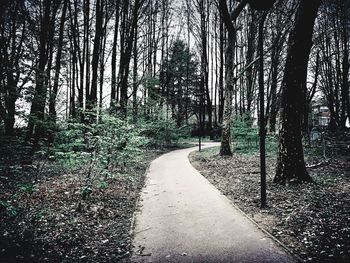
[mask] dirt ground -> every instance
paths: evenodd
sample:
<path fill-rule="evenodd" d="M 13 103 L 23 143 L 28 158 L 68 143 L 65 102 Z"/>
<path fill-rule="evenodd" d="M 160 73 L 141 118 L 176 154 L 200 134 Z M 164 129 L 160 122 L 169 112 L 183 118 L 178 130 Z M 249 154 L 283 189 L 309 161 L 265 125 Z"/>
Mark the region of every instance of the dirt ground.
<path fill-rule="evenodd" d="M 350 262 L 350 155 L 334 156 L 326 162 L 317 157 L 308 157 L 309 172 L 313 179 L 314 183 L 286 187 L 274 185 L 272 181 L 275 168 L 276 158 L 271 154 L 267 158 L 267 197 L 268 207 L 260 210 L 260 186 L 259 157 L 257 153 L 234 153 L 233 157 L 219 157 L 217 148 L 203 150 L 201 153 L 195 152 L 190 155 L 191 162 L 201 173 L 235 204 L 256 222 L 288 247 L 293 252 L 307 262 L 321 263 L 325 262 L 340 263 Z"/>
<path fill-rule="evenodd" d="M 96 176 L 96 184 L 86 200 L 82 200 L 82 191 L 84 187 L 87 170 L 81 170 L 67 173 L 53 162 L 46 164 L 44 170 L 40 172 L 39 179 L 36 174 L 38 167 L 10 167 L 6 174 L 1 174 L 0 183 L 0 262 L 12 263 L 13 262 L 128 262 L 131 249 L 132 233 L 131 229 L 133 217 L 140 191 L 143 186 L 146 170 L 150 162 L 165 151 L 152 150 L 146 153 L 144 160 L 129 168 L 125 173 L 106 178 Z M 22 171 L 10 171 L 14 169 L 19 169 Z"/>

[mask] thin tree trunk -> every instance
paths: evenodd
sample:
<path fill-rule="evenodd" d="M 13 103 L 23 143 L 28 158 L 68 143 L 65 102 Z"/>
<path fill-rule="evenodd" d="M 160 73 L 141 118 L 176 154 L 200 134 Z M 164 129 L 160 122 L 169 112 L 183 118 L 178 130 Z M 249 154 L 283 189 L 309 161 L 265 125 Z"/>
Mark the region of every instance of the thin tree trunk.
<path fill-rule="evenodd" d="M 89 122 L 92 122 L 94 118 L 91 111 L 97 106 L 97 97 L 98 75 L 98 70 L 100 55 L 100 49 L 101 41 L 103 33 L 103 0 L 96 0 L 96 5 L 95 7 L 96 11 L 95 33 L 94 40 L 92 60 L 91 64 L 92 68 L 92 75 L 90 92 L 89 92 L 86 103 L 86 107 L 90 114 L 89 118 Z"/>
<path fill-rule="evenodd" d="M 59 36 L 58 43 L 55 66 L 55 73 L 53 82 L 53 87 L 50 95 L 49 102 L 49 115 L 50 119 L 52 122 L 56 122 L 56 100 L 59 84 L 59 80 L 61 65 L 61 61 L 63 45 L 64 32 L 64 28 L 66 17 L 66 13 L 68 4 L 68 0 L 64 0 L 62 12 L 60 21 Z"/>
<path fill-rule="evenodd" d="M 133 122 L 136 123 L 137 123 L 138 117 L 138 104 L 137 100 L 138 84 L 138 73 L 137 75 L 138 67 L 138 49 L 137 44 L 138 30 L 136 26 L 135 31 L 134 37 L 133 56 L 134 56 L 133 59 L 134 59 L 133 64 Z"/>
<path fill-rule="evenodd" d="M 231 143 L 231 134 L 232 112 L 232 98 L 234 89 L 234 85 L 236 81 L 233 75 L 234 63 L 235 48 L 236 40 L 236 30 L 233 25 L 232 21 L 235 21 L 239 14 L 247 3 L 247 1 L 241 1 L 237 7 L 231 15 L 229 13 L 227 7 L 226 0 L 220 0 L 219 3 L 220 11 L 225 25 L 228 32 L 228 41 L 226 49 L 225 60 L 225 66 L 226 72 L 225 76 L 224 103 L 224 108 L 222 130 L 222 137 L 221 142 L 220 155 L 225 155 L 232 156 Z"/>
<path fill-rule="evenodd" d="M 110 102 L 112 110 L 113 112 L 115 109 L 115 103 L 117 103 L 116 98 L 117 76 L 116 73 L 117 49 L 118 34 L 119 28 L 119 12 L 120 0 L 117 0 L 116 4 L 115 15 L 114 35 L 112 50 L 111 70 L 111 102 Z"/>

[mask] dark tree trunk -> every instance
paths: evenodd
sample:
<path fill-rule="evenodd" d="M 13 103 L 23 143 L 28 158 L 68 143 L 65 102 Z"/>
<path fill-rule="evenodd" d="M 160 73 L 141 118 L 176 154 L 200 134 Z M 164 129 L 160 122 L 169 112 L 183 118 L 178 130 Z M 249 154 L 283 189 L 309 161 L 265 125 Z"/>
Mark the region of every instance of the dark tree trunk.
<path fill-rule="evenodd" d="M 85 106 L 85 110 L 89 110 L 89 107 L 91 107 L 91 105 L 87 105 L 90 100 L 90 0 L 84 0 L 84 36 L 85 56 L 85 100 L 86 104 Z M 85 118 L 85 113 L 83 113 L 81 117 L 86 121 Z"/>
<path fill-rule="evenodd" d="M 269 128 L 270 132 L 275 133 L 276 129 L 276 119 L 278 111 L 277 91 L 278 77 L 279 56 L 279 52 L 275 49 L 272 51 L 271 62 L 271 90 L 270 88 L 271 103 L 269 117 Z"/>
<path fill-rule="evenodd" d="M 59 37 L 57 50 L 56 59 L 55 71 L 53 87 L 50 95 L 49 102 L 49 112 L 50 120 L 54 122 L 56 121 L 56 98 L 58 90 L 59 84 L 59 78 L 61 66 L 61 60 L 63 44 L 64 31 L 64 27 L 68 2 L 68 0 L 64 0 L 64 2 L 60 22 Z"/>
<path fill-rule="evenodd" d="M 133 59 L 134 59 L 133 64 L 133 122 L 136 123 L 137 123 L 138 113 L 138 104 L 137 100 L 138 84 L 138 76 L 137 72 L 138 68 L 138 50 L 137 43 L 138 31 L 136 26 L 135 31 L 134 37 L 133 56 L 134 56 Z"/>
<path fill-rule="evenodd" d="M 208 79 L 208 66 L 207 43 L 208 42 L 207 37 L 206 14 L 206 9 L 210 7 L 206 6 L 205 0 L 201 0 L 200 3 L 199 8 L 200 12 L 201 30 L 201 84 L 204 97 L 203 101 L 205 101 L 205 107 L 207 111 L 208 118 L 207 129 L 211 130 L 212 126 L 212 105 L 210 95 Z M 205 114 L 204 116 L 204 121 L 205 119 Z"/>
<path fill-rule="evenodd" d="M 6 86 L 7 91 L 5 100 L 4 121 L 5 135 L 10 136 L 14 135 L 15 114 L 16 112 L 16 102 L 18 97 L 17 90 L 17 85 L 18 81 L 14 78 L 12 74 L 8 74 L 7 79 L 7 88 Z"/>
<path fill-rule="evenodd" d="M 219 100 L 218 105 L 219 103 L 218 118 L 218 122 L 222 124 L 223 118 L 224 98 L 224 27 L 223 22 L 221 16 L 220 18 L 220 58 L 219 77 Z"/>
<path fill-rule="evenodd" d="M 315 20 L 320 3 L 320 0 L 301 0 L 295 18 L 294 25 L 289 37 L 287 56 L 282 84 L 281 105 L 280 114 L 281 127 L 279 133 L 279 150 L 278 154 L 276 174 L 274 178 L 274 182 L 280 184 L 285 184 L 286 182 L 295 183 L 299 183 L 305 181 L 312 181 L 306 169 L 305 165 L 302 141 L 302 119 L 305 99 L 306 95 L 303 86 L 306 81 L 306 73 L 312 42 L 313 29 Z"/>
<path fill-rule="evenodd" d="M 350 115 L 349 82 L 349 62 L 348 39 L 348 31 L 347 33 L 348 27 L 347 23 L 348 19 L 347 14 L 347 10 L 349 10 L 349 2 L 344 0 L 344 4 L 342 12 L 342 29 L 343 49 L 342 72 L 341 95 L 342 108 L 341 111 L 341 126 L 344 130 L 346 127 L 346 120 L 348 117 L 350 122 Z"/>
<path fill-rule="evenodd" d="M 20 65 L 20 60 L 22 59 L 23 49 L 24 45 L 23 45 L 27 29 L 26 20 L 23 14 L 25 10 L 24 2 L 17 0 L 13 1 L 4 1 L 2 8 L 2 12 L 0 20 L 0 57 L 1 61 L 0 66 L 0 122 L 4 122 L 5 135 L 10 136 L 14 135 L 14 129 L 16 109 L 16 103 L 21 89 L 18 85 L 22 69 Z M 23 86 L 26 81 L 24 79 L 22 85 Z"/>
<path fill-rule="evenodd" d="M 120 0 L 116 1 L 115 16 L 114 35 L 112 50 L 111 70 L 111 100 L 110 104 L 111 104 L 112 111 L 114 111 L 116 100 L 116 96 L 117 78 L 116 71 L 117 51 L 118 32 L 119 28 L 119 12 Z"/>
<path fill-rule="evenodd" d="M 129 23 L 130 23 L 129 32 L 125 32 L 126 38 L 124 43 L 124 47 L 121 54 L 121 59 L 119 75 L 118 77 L 120 86 L 120 103 L 121 117 L 126 119 L 127 115 L 128 89 L 128 82 L 129 70 L 131 58 L 133 48 L 134 33 L 137 26 L 139 13 L 139 9 L 141 8 L 141 4 L 140 0 L 136 0 L 133 9 Z M 123 14 L 126 15 L 128 14 Z"/>
<path fill-rule="evenodd" d="M 90 87 L 89 93 L 87 97 L 86 106 L 87 110 L 91 112 L 97 105 L 97 98 L 98 76 L 98 70 L 100 55 L 100 48 L 103 32 L 103 0 L 97 0 L 96 3 L 96 17 L 95 32 L 93 49 L 92 62 L 91 61 L 92 70 L 91 89 Z M 93 119 L 94 119 L 91 115 L 89 121 L 89 123 Z"/>
<path fill-rule="evenodd" d="M 256 47 L 255 45 L 256 31 L 256 20 L 255 11 L 251 10 L 250 11 L 250 17 L 251 15 L 248 31 L 247 47 L 246 60 L 246 64 L 248 65 L 253 61 L 254 51 Z M 253 73 L 254 66 L 247 68 L 246 75 L 246 79 L 247 105 L 247 113 L 248 113 L 250 117 L 252 113 L 252 106 L 254 95 L 254 87 L 255 77 Z"/>
<path fill-rule="evenodd" d="M 37 68 L 36 73 L 36 82 L 34 94 L 31 107 L 27 133 L 27 141 L 34 139 L 34 144 L 36 144 L 39 139 L 43 135 L 43 131 L 44 111 L 46 102 L 47 90 L 45 83 L 48 77 L 46 74 L 46 67 L 49 57 L 49 52 L 48 43 L 51 21 L 50 17 L 52 5 L 52 0 L 43 0 L 43 15 L 40 22 L 39 50 L 39 59 Z"/>

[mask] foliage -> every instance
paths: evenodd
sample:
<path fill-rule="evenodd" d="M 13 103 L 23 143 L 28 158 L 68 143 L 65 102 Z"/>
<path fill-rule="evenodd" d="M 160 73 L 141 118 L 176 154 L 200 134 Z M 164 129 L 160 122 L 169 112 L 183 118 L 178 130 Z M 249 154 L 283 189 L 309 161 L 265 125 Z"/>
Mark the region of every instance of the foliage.
<path fill-rule="evenodd" d="M 251 120 L 244 115 L 242 116 L 237 115 L 239 116 L 236 116 L 233 122 L 232 128 L 233 140 L 234 142 L 235 150 L 246 150 L 257 149 L 258 145 L 259 138 L 258 133 L 258 128 L 252 125 Z"/>
<path fill-rule="evenodd" d="M 259 130 L 257 126 L 254 126 L 251 117 L 248 115 L 239 116 L 241 115 L 235 117 L 232 127 L 233 141 L 234 147 L 236 152 L 242 153 L 253 154 L 259 152 Z M 277 150 L 277 137 L 274 135 L 266 135 L 266 150 L 267 154 L 275 154 Z"/>
<path fill-rule="evenodd" d="M 185 125 L 178 128 L 174 120 L 155 119 L 153 120 L 145 121 L 140 124 L 141 134 L 149 139 L 148 146 L 170 146 L 177 143 L 180 138 L 188 137 L 190 133 L 190 127 Z"/>
<path fill-rule="evenodd" d="M 99 169 L 108 169 L 106 170 L 120 169 L 138 160 L 142 151 L 142 147 L 147 143 L 147 139 L 139 135 L 139 130 L 133 125 L 128 124 L 127 122 L 115 117 L 108 115 L 103 115 L 99 123 L 90 125 L 79 123 L 70 123 L 61 131 L 57 135 L 55 143 L 55 152 L 56 156 L 65 166 L 78 168 L 92 162 L 96 162 L 95 166 Z"/>
<path fill-rule="evenodd" d="M 74 122 L 69 123 L 60 131 L 57 134 L 54 145 L 54 153 L 55 157 L 66 169 L 74 171 L 83 171 L 85 175 L 85 183 L 81 190 L 81 196 L 84 201 L 95 189 L 103 189 L 108 187 L 107 179 L 121 175 L 128 179 L 126 168 L 134 166 L 143 156 L 143 152 L 146 147 L 153 147 L 158 146 L 163 147 L 175 145 L 180 138 L 187 137 L 189 133 L 189 128 L 185 126 L 178 128 L 173 120 L 167 120 L 157 119 L 145 121 L 140 121 L 138 125 L 131 124 L 124 120 L 110 115 L 103 115 L 97 124 L 86 124 Z"/>
<path fill-rule="evenodd" d="M 17 216 L 18 212 L 18 209 L 12 205 L 10 201 L 6 201 L 0 200 L 0 214 L 6 213 L 5 214 L 9 217 L 13 217 Z"/>
<path fill-rule="evenodd" d="M 198 67 L 199 63 L 196 58 L 187 45 L 183 40 L 177 39 L 172 45 L 170 50 L 169 59 L 165 61 L 164 67 L 160 73 L 160 77 L 161 83 L 165 83 L 168 89 L 166 97 L 167 103 L 171 107 L 172 118 L 176 120 L 177 127 L 181 127 L 186 117 L 191 116 L 191 112 L 195 113 L 198 109 L 197 102 L 200 91 L 198 89 Z"/>

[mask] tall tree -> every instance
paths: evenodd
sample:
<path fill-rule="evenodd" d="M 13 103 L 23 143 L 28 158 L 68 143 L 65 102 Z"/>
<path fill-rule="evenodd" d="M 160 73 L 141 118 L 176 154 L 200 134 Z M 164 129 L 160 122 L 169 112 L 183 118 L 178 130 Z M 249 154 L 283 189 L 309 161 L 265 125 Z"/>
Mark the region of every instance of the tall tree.
<path fill-rule="evenodd" d="M 113 110 L 115 107 L 115 103 L 117 103 L 116 98 L 117 75 L 116 73 L 117 63 L 117 51 L 118 33 L 119 29 L 120 11 L 120 0 L 116 0 L 115 11 L 115 16 L 114 35 L 112 47 L 111 69 L 111 106 Z"/>
<path fill-rule="evenodd" d="M 294 25 L 289 35 L 287 57 L 282 84 L 280 118 L 281 126 L 279 132 L 279 145 L 276 174 L 274 178 L 274 183 L 284 184 L 287 182 L 293 182 L 298 183 L 304 181 L 311 181 L 311 178 L 306 170 L 303 151 L 302 138 L 302 120 L 304 104 L 306 97 L 304 86 L 306 81 L 308 60 L 312 44 L 312 39 L 314 23 L 316 18 L 318 9 L 320 5 L 321 0 L 300 0 L 300 1 L 294 21 Z"/>
<path fill-rule="evenodd" d="M 56 112 L 56 99 L 58 91 L 59 83 L 59 79 L 61 67 L 61 61 L 63 45 L 64 31 L 65 26 L 66 14 L 68 4 L 68 0 L 64 0 L 61 17 L 60 19 L 59 36 L 57 49 L 55 67 L 55 71 L 52 91 L 50 92 L 49 103 L 49 111 L 50 119 L 55 122 L 57 113 Z"/>
<path fill-rule="evenodd" d="M 128 80 L 129 74 L 130 64 L 134 41 L 135 32 L 138 22 L 140 11 L 144 2 L 143 0 L 135 0 L 133 7 L 131 10 L 131 14 L 129 14 L 129 3 L 126 1 L 124 1 L 123 6 L 122 17 L 121 50 L 118 79 L 118 85 L 117 92 L 120 91 L 120 112 L 122 117 L 125 118 L 127 117 L 128 90 Z"/>
<path fill-rule="evenodd" d="M 28 37 L 28 30 L 27 11 L 24 2 L 19 0 L 5 0 L 1 8 L 0 19 L 0 103 L 0 122 L 4 122 L 5 135 L 14 135 L 14 129 L 16 110 L 16 104 L 24 85 L 29 77 L 30 71 L 27 73 L 22 61 L 25 53 L 25 41 Z M 21 78 L 21 75 L 27 75 L 27 78 Z"/>
<path fill-rule="evenodd" d="M 103 10 L 104 6 L 104 0 L 96 0 L 95 13 L 96 17 L 95 28 L 95 32 L 93 50 L 92 60 L 91 65 L 92 69 L 92 73 L 91 86 L 87 95 L 86 107 L 88 111 L 92 111 L 97 105 L 97 97 L 98 75 L 98 69 L 100 57 L 100 48 L 102 43 L 103 31 L 103 24 L 104 14 Z"/>
<path fill-rule="evenodd" d="M 201 52 L 201 81 L 200 83 L 203 96 L 203 101 L 205 101 L 205 105 L 206 113 L 203 113 L 203 119 L 205 122 L 205 115 L 207 114 L 208 118 L 207 129 L 211 131 L 212 125 L 212 104 L 210 96 L 209 87 L 209 73 L 208 54 L 207 50 L 208 46 L 207 21 L 209 19 L 208 15 L 208 11 L 210 7 L 207 0 L 197 0 L 197 5 L 200 16 L 200 32 L 201 46 L 200 44 Z"/>
<path fill-rule="evenodd" d="M 220 12 L 227 31 L 228 35 L 225 57 L 225 67 L 226 73 L 225 77 L 224 100 L 223 118 L 222 129 L 222 137 L 221 142 L 220 155 L 232 155 L 231 144 L 231 133 L 232 111 L 232 105 L 233 93 L 234 85 L 236 81 L 233 70 L 234 68 L 234 60 L 236 40 L 236 29 L 233 22 L 236 20 L 239 14 L 248 2 L 247 0 L 242 0 L 230 15 L 227 5 L 226 0 L 220 0 L 219 3 Z"/>
<path fill-rule="evenodd" d="M 55 2 L 51 0 L 42 0 L 41 4 L 43 12 L 40 17 L 39 30 L 39 48 L 38 53 L 39 58 L 37 68 L 36 70 L 35 85 L 36 83 L 30 111 L 30 115 L 28 124 L 27 137 L 27 141 L 34 139 L 34 145 L 36 145 L 38 141 L 44 134 L 44 125 L 45 109 L 47 93 L 48 89 L 46 84 L 49 78 L 47 68 L 48 70 L 48 62 L 50 62 L 50 55 L 53 43 L 53 41 L 50 41 L 50 36 L 53 37 L 52 33 L 55 20 L 59 2 Z"/>

